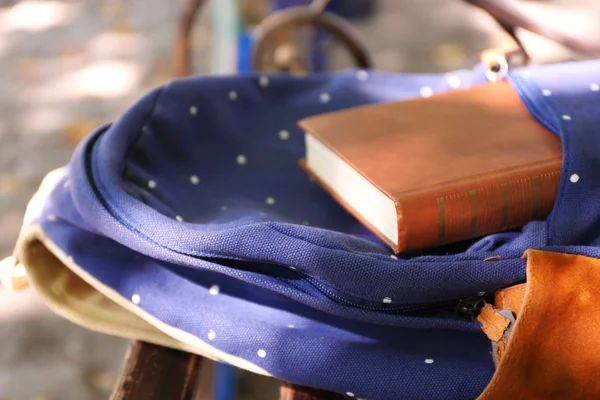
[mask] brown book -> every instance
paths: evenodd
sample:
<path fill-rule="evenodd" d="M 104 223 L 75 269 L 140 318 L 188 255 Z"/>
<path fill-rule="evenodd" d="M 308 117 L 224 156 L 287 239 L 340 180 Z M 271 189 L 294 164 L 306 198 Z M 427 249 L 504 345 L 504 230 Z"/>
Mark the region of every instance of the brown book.
<path fill-rule="evenodd" d="M 306 158 L 301 162 L 305 169 L 350 212 L 390 246 L 396 253 L 430 248 L 522 226 L 531 220 L 542 220 L 551 212 L 557 194 L 562 162 L 561 140 L 533 118 L 511 86 L 504 81 L 413 100 L 374 104 L 310 117 L 299 122 L 300 127 L 306 131 Z"/>

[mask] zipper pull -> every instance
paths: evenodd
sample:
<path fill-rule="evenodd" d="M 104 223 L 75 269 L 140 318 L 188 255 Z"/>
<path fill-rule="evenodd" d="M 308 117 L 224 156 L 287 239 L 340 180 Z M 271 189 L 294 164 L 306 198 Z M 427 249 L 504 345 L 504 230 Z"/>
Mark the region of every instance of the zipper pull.
<path fill-rule="evenodd" d="M 472 298 L 461 299 L 458 305 L 457 310 L 460 314 L 468 316 L 472 321 L 476 321 L 481 311 L 487 303 L 485 299 L 480 297 L 470 297 Z"/>

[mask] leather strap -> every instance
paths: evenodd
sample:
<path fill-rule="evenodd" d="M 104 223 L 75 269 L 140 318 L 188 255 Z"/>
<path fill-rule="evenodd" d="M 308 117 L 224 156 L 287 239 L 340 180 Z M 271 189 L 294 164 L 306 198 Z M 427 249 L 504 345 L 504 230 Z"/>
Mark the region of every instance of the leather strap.
<path fill-rule="evenodd" d="M 479 400 L 503 400 L 508 399 L 583 400 L 600 398 L 600 289 L 600 260 L 590 257 L 532 250 L 528 250 L 524 256 L 527 260 L 527 283 L 498 292 L 496 308 L 489 307 L 481 315 L 484 322 L 496 321 L 496 328 L 506 325 L 497 315 L 485 317 L 490 312 L 502 313 L 501 307 L 507 307 L 518 315 L 516 322 L 511 321 L 496 344 L 504 347 L 498 358 L 498 366 L 495 374 Z M 498 332 L 488 329 L 489 336 L 499 337 Z M 504 317 L 510 321 L 512 314 L 505 311 Z"/>
<path fill-rule="evenodd" d="M 589 56 L 596 56 L 600 55 L 600 42 L 596 41 L 594 42 L 572 37 L 565 33 L 555 29 L 554 27 L 536 19 L 521 11 L 515 2 L 507 0 L 463 0 L 466 2 L 482 9 L 495 19 L 502 28 L 512 37 L 523 53 L 527 62 L 530 57 L 516 33 L 518 28 L 526 30 L 557 43 L 577 53 Z"/>

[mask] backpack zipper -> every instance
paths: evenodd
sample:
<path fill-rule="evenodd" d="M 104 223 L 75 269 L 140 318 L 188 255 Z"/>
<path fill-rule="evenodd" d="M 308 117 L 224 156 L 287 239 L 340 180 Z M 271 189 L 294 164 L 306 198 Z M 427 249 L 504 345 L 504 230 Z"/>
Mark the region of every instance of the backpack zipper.
<path fill-rule="evenodd" d="M 461 299 L 457 307 L 457 312 L 468 317 L 473 321 L 476 321 L 481 311 L 487 303 L 485 299 L 481 297 L 469 297 L 471 298 Z"/>
<path fill-rule="evenodd" d="M 354 308 L 372 311 L 408 315 L 415 315 L 434 312 L 456 310 L 459 315 L 465 315 L 473 320 L 472 314 L 480 304 L 471 299 L 484 300 L 480 298 L 461 299 L 426 303 L 419 303 L 399 305 L 373 305 L 364 304 L 350 300 L 341 296 L 314 278 L 303 273 L 295 271 L 298 275 L 302 276 L 303 280 L 331 300 L 339 304 Z M 467 302 L 462 307 L 463 302 Z"/>

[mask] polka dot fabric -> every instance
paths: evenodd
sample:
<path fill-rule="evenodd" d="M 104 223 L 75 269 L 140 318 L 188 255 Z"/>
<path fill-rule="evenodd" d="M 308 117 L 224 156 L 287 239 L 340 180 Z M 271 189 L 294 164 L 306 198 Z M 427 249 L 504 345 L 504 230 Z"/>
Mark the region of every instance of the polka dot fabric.
<path fill-rule="evenodd" d="M 487 82 L 483 67 L 440 75 L 389 74 L 375 71 L 351 71 L 302 77 L 254 75 L 223 77 L 195 77 L 175 81 L 148 93 L 114 122 L 98 129 L 76 150 L 63 181 L 46 200 L 44 214 L 37 222 L 51 241 L 88 274 L 116 292 L 126 301 L 165 324 L 189 333 L 213 348 L 253 364 L 282 380 L 334 391 L 351 397 L 381 399 L 474 399 L 484 389 L 494 372 L 490 343 L 477 324 L 455 312 L 459 299 L 480 296 L 526 280 L 523 252 L 531 247 L 600 257 L 600 207 L 595 199 L 600 195 L 600 113 L 600 62 L 582 62 L 513 70 L 508 79 L 534 117 L 562 139 L 565 157 L 559 194 L 554 211 L 547 221 L 533 221 L 520 231 L 491 235 L 456 253 L 396 255 L 353 218 L 304 173 L 297 163 L 304 154 L 303 132 L 295 124 L 303 117 L 365 104 L 430 96 Z M 498 261 L 484 262 L 494 255 Z"/>

